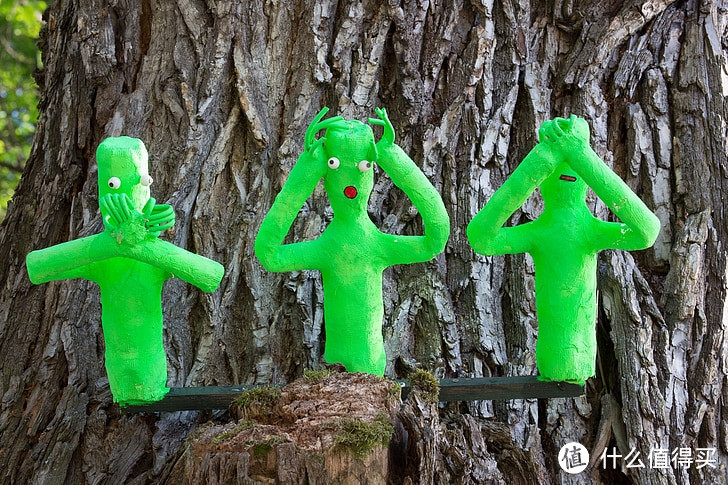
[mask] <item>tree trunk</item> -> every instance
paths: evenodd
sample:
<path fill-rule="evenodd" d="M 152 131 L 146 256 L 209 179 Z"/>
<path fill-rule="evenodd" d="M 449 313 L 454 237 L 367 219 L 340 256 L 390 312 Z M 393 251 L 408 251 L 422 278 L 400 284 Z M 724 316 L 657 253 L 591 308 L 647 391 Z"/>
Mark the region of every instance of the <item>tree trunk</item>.
<path fill-rule="evenodd" d="M 429 263 L 394 267 L 384 276 L 386 373 L 395 378 L 417 365 L 441 377 L 534 375 L 537 324 L 533 294 L 533 264 L 528 256 L 480 257 L 468 246 L 464 228 L 537 141 L 537 129 L 542 120 L 574 113 L 588 119 L 594 149 L 660 217 L 663 228 L 654 248 L 633 253 L 606 250 L 599 259 L 598 371 L 584 398 L 464 403 L 443 408 L 409 405 L 411 433 L 426 441 L 408 450 L 413 479 L 457 483 L 492 480 L 507 483 L 727 483 L 728 452 L 726 307 L 728 226 L 723 195 L 727 189 L 728 4 L 724 0 L 638 1 L 537 1 L 401 2 L 300 0 L 296 2 L 67 0 L 50 4 L 40 42 L 43 54 L 41 114 L 31 155 L 0 234 L 0 478 L 7 483 L 167 483 L 186 436 L 210 415 L 188 412 L 123 416 L 112 402 L 104 367 L 98 288 L 80 279 L 32 286 L 23 263 L 27 252 L 99 232 L 94 150 L 104 137 L 123 134 L 142 138 L 149 149 L 153 197 L 176 208 L 177 225 L 161 237 L 224 264 L 227 273 L 218 291 L 206 295 L 176 279 L 166 284 L 163 299 L 170 386 L 289 382 L 322 363 L 323 315 L 321 277 L 315 272 L 268 274 L 255 259 L 252 240 L 302 148 L 305 128 L 323 104 L 348 119 L 366 120 L 377 106 L 386 106 L 401 145 L 442 194 L 453 225 L 446 251 Z M 380 172 L 369 207 L 372 220 L 386 232 L 416 234 L 423 229 L 408 199 Z M 291 240 L 315 237 L 330 219 L 325 193 L 318 189 L 297 218 Z M 715 466 L 649 467 L 650 450 L 714 450 Z M 590 451 L 594 465 L 576 476 L 561 472 L 557 454 L 564 443 L 579 441 Z M 639 452 L 645 468 L 602 466 L 601 452 L 615 453 Z M 525 221 L 537 217 L 541 202 L 534 196 L 513 220 Z M 592 197 L 590 204 L 599 217 L 609 217 L 604 205 Z M 476 469 L 452 466 L 475 457 Z"/>

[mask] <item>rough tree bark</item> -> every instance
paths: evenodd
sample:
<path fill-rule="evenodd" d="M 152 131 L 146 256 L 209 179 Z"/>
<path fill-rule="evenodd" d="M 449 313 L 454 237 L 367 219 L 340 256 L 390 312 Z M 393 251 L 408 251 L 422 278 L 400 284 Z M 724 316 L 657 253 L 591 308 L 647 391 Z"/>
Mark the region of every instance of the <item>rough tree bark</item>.
<path fill-rule="evenodd" d="M 600 256 L 599 375 L 588 382 L 586 398 L 544 401 L 478 402 L 409 411 L 432 417 L 412 424 L 413 435 L 429 437 L 415 476 L 456 483 L 490 479 L 507 483 L 726 483 L 728 448 L 726 329 L 728 227 L 724 198 L 727 182 L 728 4 L 723 0 L 525 1 L 249 1 L 67 0 L 50 4 L 41 41 L 43 56 L 41 115 L 31 156 L 0 233 L 0 478 L 7 483 L 165 483 L 187 434 L 208 417 L 192 413 L 123 416 L 112 403 L 104 370 L 98 289 L 79 279 L 32 287 L 23 262 L 28 251 L 99 232 L 94 149 L 105 136 L 125 134 L 142 138 L 149 148 L 154 197 L 177 208 L 177 226 L 165 236 L 179 245 L 223 263 L 227 273 L 219 290 L 207 296 L 176 280 L 165 287 L 165 338 L 172 386 L 288 382 L 321 363 L 323 317 L 321 283 L 317 273 L 267 274 L 254 258 L 252 238 L 301 149 L 305 127 L 323 104 L 347 118 L 366 119 L 376 106 L 386 106 L 404 148 L 440 190 L 453 222 L 447 251 L 431 263 L 394 268 L 385 274 L 385 337 L 390 377 L 419 365 L 442 377 L 534 374 L 535 317 L 532 262 L 526 257 L 479 257 L 468 247 L 464 232 L 467 223 L 535 143 L 537 126 L 545 119 L 575 113 L 590 121 L 595 149 L 658 214 L 664 226 L 655 248 L 637 253 L 605 252 Z M 645 464 L 651 448 L 715 448 L 718 467 L 603 469 L 598 455 L 616 446 L 639 451 Z M 386 231 L 416 233 L 422 227 L 408 200 L 380 173 L 370 204 L 372 219 Z M 300 214 L 292 235 L 298 239 L 315 236 L 329 219 L 324 192 L 318 190 Z M 561 473 L 556 458 L 560 446 L 574 440 L 589 447 L 596 465 L 579 475 Z M 534 196 L 514 220 L 534 219 L 541 207 Z M 607 218 L 604 205 L 593 199 L 594 211 Z M 479 469 L 454 466 L 474 458 Z"/>

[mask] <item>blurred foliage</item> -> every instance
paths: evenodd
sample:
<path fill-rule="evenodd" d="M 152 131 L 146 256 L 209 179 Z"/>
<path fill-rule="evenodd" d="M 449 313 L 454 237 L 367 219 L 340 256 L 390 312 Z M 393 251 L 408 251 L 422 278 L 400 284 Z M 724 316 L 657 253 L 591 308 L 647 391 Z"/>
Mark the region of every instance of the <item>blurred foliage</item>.
<path fill-rule="evenodd" d="M 38 88 L 32 76 L 33 71 L 40 66 L 40 55 L 36 42 L 42 22 L 42 13 L 46 7 L 46 1 L 30 0 L 0 0 L 0 222 L 4 218 L 8 200 L 10 199 L 17 184 L 30 151 L 37 117 Z"/>

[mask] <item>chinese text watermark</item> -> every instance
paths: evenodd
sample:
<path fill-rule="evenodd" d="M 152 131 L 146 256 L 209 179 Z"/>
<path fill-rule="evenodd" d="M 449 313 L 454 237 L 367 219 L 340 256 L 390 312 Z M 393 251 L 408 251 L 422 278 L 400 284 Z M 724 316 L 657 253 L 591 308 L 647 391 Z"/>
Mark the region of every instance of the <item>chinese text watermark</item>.
<path fill-rule="evenodd" d="M 627 469 L 636 468 L 647 468 L 654 469 L 667 468 L 684 469 L 691 468 L 700 469 L 705 467 L 716 468 L 718 461 L 716 448 L 688 448 L 684 447 L 671 449 L 659 447 L 653 447 L 645 457 L 641 451 L 633 448 L 627 453 L 622 455 L 616 447 L 609 447 L 604 449 L 600 457 L 600 463 L 603 469 L 615 469 L 623 467 Z M 572 474 L 578 474 L 585 470 L 590 461 L 589 452 L 584 446 L 577 442 L 571 442 L 561 447 L 558 456 L 559 467 L 566 472 Z"/>

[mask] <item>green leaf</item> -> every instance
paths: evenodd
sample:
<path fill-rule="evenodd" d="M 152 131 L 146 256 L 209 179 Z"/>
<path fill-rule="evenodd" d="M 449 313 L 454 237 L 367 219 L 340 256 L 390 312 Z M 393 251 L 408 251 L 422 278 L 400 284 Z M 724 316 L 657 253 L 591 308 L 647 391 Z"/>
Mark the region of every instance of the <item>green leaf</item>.
<path fill-rule="evenodd" d="M 20 177 L 31 148 L 37 118 L 38 88 L 32 76 L 33 71 L 39 67 L 40 58 L 36 42 L 42 23 L 42 13 L 46 7 L 46 2 L 33 0 L 0 0 L 0 221 L 4 219 L 6 208 Z"/>

